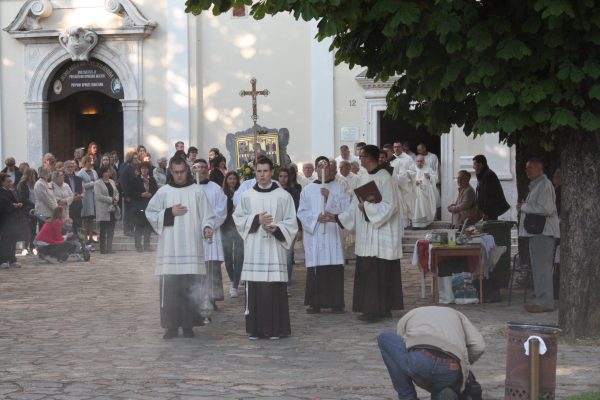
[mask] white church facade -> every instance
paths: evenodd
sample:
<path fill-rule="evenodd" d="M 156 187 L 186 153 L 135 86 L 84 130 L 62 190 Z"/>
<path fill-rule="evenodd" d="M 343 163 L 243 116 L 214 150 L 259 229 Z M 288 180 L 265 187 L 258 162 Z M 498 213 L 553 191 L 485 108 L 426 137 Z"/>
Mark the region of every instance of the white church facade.
<path fill-rule="evenodd" d="M 410 140 L 414 151 L 419 142 L 433 143 L 428 147 L 440 157 L 443 212 L 456 196 L 455 173 L 460 169 L 471 169 L 471 157 L 484 153 L 501 180 L 509 203 L 516 204 L 515 149 L 499 144 L 497 135 L 491 134 L 475 139 L 465 136 L 460 127 L 453 127 L 438 139 L 410 129 L 383 116 L 386 106 L 385 97 L 392 82 L 374 82 L 364 77 L 363 70 L 342 65 L 335 66 L 328 42 L 315 41 L 316 24 L 281 15 L 259 21 L 230 13 L 217 17 L 207 13 L 197 17 L 185 14 L 184 0 L 1 0 L 0 6 L 0 88 L 0 155 L 39 166 L 43 153 L 55 152 L 59 159 L 69 157 L 75 147 L 81 147 L 94 140 L 107 150 L 117 149 L 124 152 L 143 143 L 155 159 L 172 154 L 177 140 L 199 148 L 201 156 L 206 156 L 210 148 L 218 147 L 228 159 L 235 156 L 226 151 L 226 135 L 252 127 L 251 99 L 238 95 L 243 90 L 249 90 L 251 78 L 257 78 L 257 90 L 268 89 L 269 95 L 258 99 L 258 124 L 271 129 L 287 128 L 289 134 L 288 155 L 297 164 L 312 160 L 318 155 L 338 155 L 341 144 L 352 146 L 360 141 L 380 146 L 398 139 Z"/>

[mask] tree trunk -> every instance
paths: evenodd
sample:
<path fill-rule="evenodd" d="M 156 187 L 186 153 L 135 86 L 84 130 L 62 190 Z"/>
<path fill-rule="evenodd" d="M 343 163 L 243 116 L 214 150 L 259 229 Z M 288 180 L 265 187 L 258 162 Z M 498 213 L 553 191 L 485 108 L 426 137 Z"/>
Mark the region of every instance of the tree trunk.
<path fill-rule="evenodd" d="M 591 134 L 586 132 L 565 132 L 561 138 L 562 205 L 561 210 L 560 278 L 559 323 L 565 335 L 580 337 L 600 336 L 600 157 L 600 133 Z"/>

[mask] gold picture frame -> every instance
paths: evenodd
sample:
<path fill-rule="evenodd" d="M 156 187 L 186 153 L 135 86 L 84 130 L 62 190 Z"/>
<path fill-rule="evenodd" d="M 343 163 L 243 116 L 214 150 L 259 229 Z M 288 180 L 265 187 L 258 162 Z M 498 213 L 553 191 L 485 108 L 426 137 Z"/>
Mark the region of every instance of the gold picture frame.
<path fill-rule="evenodd" d="M 259 134 L 257 137 L 257 142 L 260 146 L 260 155 L 264 155 L 272 160 L 274 164 L 280 164 L 280 150 L 279 137 L 278 133 L 268 133 L 266 134 Z M 253 136 L 241 136 L 236 138 L 236 166 L 238 169 L 247 162 L 254 161 L 255 156 L 253 147 L 250 145 L 253 141 Z"/>

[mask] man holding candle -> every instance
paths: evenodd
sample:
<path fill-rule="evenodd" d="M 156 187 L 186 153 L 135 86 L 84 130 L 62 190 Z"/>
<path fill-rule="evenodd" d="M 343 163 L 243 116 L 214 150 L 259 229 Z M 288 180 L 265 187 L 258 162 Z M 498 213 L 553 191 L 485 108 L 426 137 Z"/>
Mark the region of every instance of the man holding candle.
<path fill-rule="evenodd" d="M 302 224 L 304 232 L 304 246 L 307 271 L 305 299 L 305 305 L 309 306 L 306 313 L 319 313 L 322 308 L 331 308 L 334 313 L 342 312 L 344 308 L 344 272 L 343 268 L 344 260 L 343 243 L 341 230 L 335 219 L 335 215 L 340 214 L 350 206 L 350 197 L 348 193 L 340 182 L 335 181 L 335 169 L 330 167 L 332 162 L 323 156 L 319 156 L 315 161 L 318 179 L 305 187 L 301 194 L 298 217 Z"/>

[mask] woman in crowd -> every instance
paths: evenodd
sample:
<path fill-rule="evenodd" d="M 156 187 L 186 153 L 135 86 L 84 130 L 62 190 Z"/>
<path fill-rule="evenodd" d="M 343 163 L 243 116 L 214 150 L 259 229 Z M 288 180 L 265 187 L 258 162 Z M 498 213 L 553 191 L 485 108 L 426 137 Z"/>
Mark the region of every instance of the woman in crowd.
<path fill-rule="evenodd" d="M 52 174 L 52 185 L 53 193 L 57 202 L 57 205 L 62 207 L 65 214 L 65 218 L 69 218 L 69 207 L 73 201 L 74 195 L 69 185 L 64 182 L 65 178 L 63 170 L 56 169 Z"/>
<path fill-rule="evenodd" d="M 30 211 L 34 209 L 36 201 L 35 198 L 34 188 L 37 178 L 37 174 L 33 168 L 27 168 L 29 167 L 23 169 L 23 173 L 20 181 L 17 186 L 17 196 L 20 202 L 23 203 L 23 209 L 28 227 L 28 237 L 26 241 L 26 246 L 23 252 L 24 256 L 28 252 L 32 252 L 34 248 L 33 242 L 36 234 L 37 220 L 36 218 L 30 215 Z"/>
<path fill-rule="evenodd" d="M 294 203 L 296 211 L 297 212 L 299 204 L 300 196 L 300 191 L 291 185 L 289 178 L 290 173 L 290 169 L 286 168 L 280 168 L 278 178 L 278 180 L 282 188 L 288 192 L 292 196 Z M 288 296 L 292 295 L 291 294 L 292 276 L 294 261 L 294 247 L 296 240 L 298 240 L 301 234 L 301 224 L 299 220 L 297 220 L 299 229 L 297 234 L 293 241 L 287 254 L 287 262 L 288 282 L 287 286 Z"/>
<path fill-rule="evenodd" d="M 139 168 L 139 174 L 132 180 L 129 192 L 131 199 L 134 222 L 134 227 L 135 247 L 138 252 L 146 251 L 150 251 L 150 241 L 151 227 L 145 216 L 145 211 L 149 201 L 158 189 L 156 181 L 150 174 L 150 164 L 144 161 Z M 143 238 L 143 246 L 142 243 L 142 236 Z"/>
<path fill-rule="evenodd" d="M 93 168 L 92 159 L 87 155 L 81 159 L 81 168 L 76 175 L 82 178 L 84 191 L 82 198 L 82 207 L 81 216 L 84 233 L 86 236 L 88 243 L 94 242 L 92 235 L 93 235 L 93 226 L 95 214 L 94 183 L 98 178 L 98 175 Z"/>
<path fill-rule="evenodd" d="M 156 181 L 159 188 L 165 185 L 166 184 L 167 176 L 167 163 L 168 161 L 166 157 L 160 157 L 158 160 L 158 166 L 153 170 L 152 174 Z"/>
<path fill-rule="evenodd" d="M 4 269 L 9 268 L 17 268 L 21 266 L 16 259 L 16 242 L 26 238 L 26 230 L 22 213 L 23 204 L 17 200 L 12 190 L 13 186 L 12 178 L 6 173 L 0 171 L 0 268 Z"/>
<path fill-rule="evenodd" d="M 93 141 L 88 144 L 86 155 L 89 157 L 92 164 L 93 169 L 97 171 L 99 170 L 100 164 L 99 149 L 97 144 Z M 82 167 L 83 169 L 83 164 Z"/>
<path fill-rule="evenodd" d="M 293 188 L 294 188 L 299 192 L 303 191 L 302 190 L 302 186 L 298 183 L 297 179 L 298 169 L 297 165 L 292 163 L 289 167 L 289 174 L 288 185 Z"/>
<path fill-rule="evenodd" d="M 62 235 L 63 219 L 65 218 L 64 209 L 58 205 L 53 211 L 50 220 L 44 225 L 35 239 L 35 242 L 38 248 L 38 256 L 43 259 L 51 263 L 58 262 L 62 262 L 66 261 L 68 257 L 76 248 L 74 243 L 65 240 Z M 67 238 L 71 237 L 74 233 L 68 233 Z"/>
<path fill-rule="evenodd" d="M 100 254 L 113 253 L 112 248 L 112 244 L 117 211 L 119 202 L 119 194 L 115 182 L 110 178 L 111 172 L 109 168 L 105 167 L 101 167 L 100 172 L 100 179 L 94 182 L 94 190 L 96 213 L 96 219 L 100 225 Z"/>
<path fill-rule="evenodd" d="M 110 153 L 106 153 L 102 155 L 100 164 L 100 168 L 105 167 L 109 169 L 111 174 L 110 178 L 114 180 L 116 182 L 118 178 L 117 172 L 115 168 L 113 166 L 111 162 Z"/>
<path fill-rule="evenodd" d="M 240 180 L 238 174 L 234 171 L 230 171 L 225 174 L 223 185 L 223 190 L 227 198 L 227 217 L 221 227 L 222 239 L 226 271 L 231 282 L 230 295 L 233 298 L 238 296 L 238 288 L 242 270 L 244 254 L 244 243 L 236 228 L 232 215 L 234 211 L 233 200 L 233 195 L 240 185 Z"/>
<path fill-rule="evenodd" d="M 36 201 L 35 204 L 35 213 L 40 219 L 44 220 L 51 217 L 53 211 L 58 205 L 50 183 L 48 182 L 51 177 L 51 168 L 46 165 L 39 168 L 39 178 L 34 186 L 34 193 Z"/>

